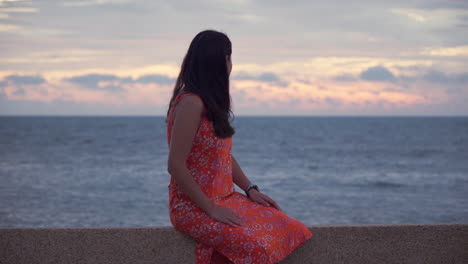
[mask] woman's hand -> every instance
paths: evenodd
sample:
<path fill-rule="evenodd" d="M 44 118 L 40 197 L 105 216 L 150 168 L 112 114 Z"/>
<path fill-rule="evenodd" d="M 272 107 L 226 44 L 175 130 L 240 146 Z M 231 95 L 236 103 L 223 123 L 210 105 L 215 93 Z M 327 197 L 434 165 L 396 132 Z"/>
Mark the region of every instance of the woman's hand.
<path fill-rule="evenodd" d="M 215 204 L 215 206 L 208 212 L 209 216 L 217 220 L 234 227 L 239 226 L 243 226 L 247 225 L 245 223 L 238 214 L 231 209 L 227 207 Z"/>
<path fill-rule="evenodd" d="M 262 204 L 266 206 L 272 206 L 277 209 L 281 211 L 283 211 L 282 210 L 278 204 L 271 198 L 265 194 L 262 193 L 253 188 L 249 190 L 249 195 L 250 199 L 258 203 Z"/>

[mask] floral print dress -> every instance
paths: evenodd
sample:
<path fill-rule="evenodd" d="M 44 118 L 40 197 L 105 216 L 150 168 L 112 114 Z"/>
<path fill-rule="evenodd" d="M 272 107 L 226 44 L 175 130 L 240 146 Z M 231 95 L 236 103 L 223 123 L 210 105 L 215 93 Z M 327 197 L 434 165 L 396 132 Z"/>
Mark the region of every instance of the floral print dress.
<path fill-rule="evenodd" d="M 172 175 L 168 186 L 169 196 L 169 210 L 170 220 L 174 228 L 192 237 L 196 243 L 195 252 L 197 264 L 210 264 L 212 255 L 215 250 L 229 259 L 233 264 L 266 264 L 276 263 L 283 259 L 302 243 L 311 238 L 312 234 L 306 225 L 271 206 L 265 206 L 252 200 L 242 193 L 235 191 L 232 175 L 232 161 L 231 156 L 232 138 L 221 138 L 217 137 L 209 120 L 203 116 L 193 141 L 191 150 L 187 159 L 186 164 L 192 176 L 203 192 L 216 204 L 228 207 L 240 215 L 246 225 L 233 227 L 212 218 L 186 195 L 182 192 Z M 183 98 L 190 95 L 199 96 L 193 93 L 186 93 L 177 97 L 169 113 L 167 127 L 167 139 L 170 144 L 173 121 L 172 114 L 178 102 Z"/>

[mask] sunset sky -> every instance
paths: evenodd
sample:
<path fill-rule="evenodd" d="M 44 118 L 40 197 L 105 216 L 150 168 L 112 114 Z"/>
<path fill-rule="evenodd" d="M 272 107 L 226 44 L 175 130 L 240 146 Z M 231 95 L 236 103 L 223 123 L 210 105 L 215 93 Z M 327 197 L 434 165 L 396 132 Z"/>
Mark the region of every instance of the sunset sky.
<path fill-rule="evenodd" d="M 231 83 L 234 115 L 468 115 L 468 1 L 457 0 L 449 1 L 420 0 L 366 1 L 280 1 L 218 0 L 196 1 L 89 0 L 63 1 L 39 0 L 35 1 L 0 0 L 0 115 L 164 115 L 183 58 L 193 37 L 200 31 L 207 29 L 222 31 L 228 35 L 233 45 Z"/>

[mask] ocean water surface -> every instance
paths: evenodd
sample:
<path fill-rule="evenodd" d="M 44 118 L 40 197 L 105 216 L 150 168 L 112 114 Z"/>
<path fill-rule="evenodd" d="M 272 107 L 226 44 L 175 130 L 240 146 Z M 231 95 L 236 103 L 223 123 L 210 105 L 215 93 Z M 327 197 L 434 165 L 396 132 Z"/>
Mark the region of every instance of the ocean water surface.
<path fill-rule="evenodd" d="M 246 175 L 283 208 L 284 212 L 308 225 L 329 224 L 455 223 L 468 221 L 468 117 L 258 117 L 236 116 L 234 123 L 237 132 L 233 137 L 233 153 Z M 2 116 L 0 120 L 0 227 L 171 226 L 168 211 L 168 187 L 170 176 L 166 170 L 168 149 L 164 116 L 136 117 L 65 116 L 48 117 Z M 243 192 L 237 185 L 236 191 Z"/>

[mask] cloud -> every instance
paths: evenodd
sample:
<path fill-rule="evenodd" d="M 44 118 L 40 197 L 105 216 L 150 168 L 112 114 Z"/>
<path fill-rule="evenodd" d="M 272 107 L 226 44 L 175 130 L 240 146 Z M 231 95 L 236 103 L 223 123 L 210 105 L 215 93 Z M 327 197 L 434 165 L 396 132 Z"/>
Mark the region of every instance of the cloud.
<path fill-rule="evenodd" d="M 428 18 L 422 13 L 417 10 L 413 9 L 399 8 L 393 8 L 389 10 L 393 13 L 405 16 L 412 20 L 419 22 L 423 22 L 427 21 Z"/>
<path fill-rule="evenodd" d="M 87 1 L 80 0 L 76 1 L 69 1 L 62 3 L 63 6 L 76 7 L 94 6 L 99 5 L 110 5 L 121 4 L 125 4 L 132 1 L 126 0 L 89 0 Z"/>
<path fill-rule="evenodd" d="M 424 80 L 436 83 L 451 84 L 461 84 L 468 83 L 468 72 L 461 73 L 459 74 L 455 74 L 449 75 L 439 71 L 432 70 L 423 75 Z"/>
<path fill-rule="evenodd" d="M 382 66 L 373 66 L 375 67 L 371 67 L 364 71 L 360 74 L 360 78 L 363 80 L 370 81 L 386 81 L 391 82 L 395 81 L 395 77 L 389 70 Z"/>
<path fill-rule="evenodd" d="M 2 10 L 0 11 L 7 13 L 35 13 L 39 12 L 39 9 L 35 8 L 15 7 L 17 8 L 14 7 L 10 8 L 2 8 Z"/>
<path fill-rule="evenodd" d="M 67 78 L 63 79 L 66 81 L 77 84 L 82 87 L 95 90 L 103 90 L 120 91 L 124 90 L 122 87 L 114 85 L 109 85 L 99 86 L 100 82 L 104 82 L 115 81 L 120 79 L 119 77 L 111 74 L 101 74 L 91 73 L 93 74 L 89 74 Z"/>
<path fill-rule="evenodd" d="M 146 75 L 139 77 L 136 81 L 136 82 L 148 84 L 149 83 L 154 83 L 163 85 L 172 84 L 177 80 L 175 78 L 171 78 L 167 76 L 163 75 L 155 74 L 148 74 L 150 75 Z"/>
<path fill-rule="evenodd" d="M 390 4 L 382 1 L 295 1 L 286 6 L 277 1 L 229 0 L 222 5 L 213 0 L 197 2 L 183 1 L 163 2 L 159 1 L 105 0 L 29 1 L 21 3 L 0 0 L 0 55 L 0 68 L 4 69 L 0 76 L 16 73 L 29 74 L 39 72 L 48 80 L 42 85 L 14 85 L 12 81 L 0 79 L 0 88 L 11 101 L 23 99 L 49 101 L 54 98 L 99 105 L 113 99 L 119 105 L 164 105 L 171 92 L 167 86 L 175 82 L 174 76 L 178 73 L 182 53 L 196 33 L 216 22 L 216 28 L 227 33 L 232 41 L 235 61 L 232 84 L 242 91 L 235 94 L 238 110 L 255 112 L 260 103 L 271 98 L 282 99 L 271 107 L 286 112 L 290 98 L 300 98 L 303 102 L 294 110 L 312 113 L 322 107 L 354 111 L 366 100 L 374 102 L 385 99 L 397 105 L 412 106 L 429 102 L 443 102 L 447 104 L 468 96 L 463 71 L 468 68 L 467 53 L 468 6 L 465 1 L 453 0 L 447 1 L 433 0 L 397 1 Z M 343 103 L 337 108 L 325 101 L 328 97 Z M 307 106 L 306 99 L 313 95 L 314 106 Z M 257 98 L 257 102 L 242 102 L 240 98 Z M 44 97 L 36 89 L 46 89 L 50 95 Z M 87 73 L 108 73 L 107 80 L 104 75 L 86 76 Z M 113 92 L 123 89 L 130 92 L 124 93 Z M 23 41 L 22 36 L 28 36 L 29 41 Z M 63 82 L 65 77 L 75 77 Z"/>
<path fill-rule="evenodd" d="M 135 80 L 130 77 L 122 77 L 112 74 L 107 74 L 92 73 L 88 74 L 64 79 L 66 81 L 74 83 L 84 87 L 94 89 L 98 89 L 103 88 L 98 86 L 99 82 L 114 82 L 124 84 L 139 83 L 148 84 L 152 83 L 164 85 L 174 83 L 177 79 L 169 77 L 165 75 L 157 74 L 149 74 L 141 76 Z M 112 86 L 104 86 L 109 88 Z"/>
<path fill-rule="evenodd" d="M 239 80 L 252 80 L 271 81 L 275 81 L 279 80 L 279 78 L 276 74 L 269 72 L 263 73 L 259 75 L 256 76 L 242 72 L 243 73 L 239 73 L 233 76 L 232 79 Z"/>
<path fill-rule="evenodd" d="M 258 76 L 258 79 L 264 81 L 271 82 L 275 82 L 280 81 L 280 79 L 276 74 L 268 72 L 264 73 L 263 73 Z"/>
<path fill-rule="evenodd" d="M 449 6 L 441 6 L 438 8 L 428 8 L 424 9 L 418 8 L 391 8 L 390 11 L 391 13 L 405 17 L 410 20 L 430 28 L 450 28 L 460 23 L 465 18 L 468 13 L 465 5 L 465 8 L 449 8 Z"/>
<path fill-rule="evenodd" d="M 447 47 L 437 47 L 439 48 L 428 47 L 424 48 L 420 53 L 423 55 L 438 56 L 452 57 L 457 56 L 457 57 L 462 56 L 468 56 L 468 45 L 463 45 L 465 46 Z"/>
<path fill-rule="evenodd" d="M 163 85 L 173 84 L 175 82 L 175 78 L 172 78 L 165 75 L 155 74 L 149 74 L 138 77 L 136 80 L 130 77 L 121 77 L 116 75 L 110 74 L 104 74 L 93 73 L 89 74 L 67 78 L 63 79 L 66 81 L 77 84 L 83 87 L 91 89 L 95 89 L 118 90 L 123 90 L 123 88 L 115 84 L 133 84 L 137 83 L 146 84 L 151 84 L 151 83 Z M 99 86 L 100 82 L 112 83 L 114 84 L 100 85 Z"/>
<path fill-rule="evenodd" d="M 284 86 L 282 87 L 288 86 L 288 82 L 281 80 L 281 79 L 277 74 L 270 72 L 266 72 L 262 73 L 259 75 L 253 75 L 243 72 L 237 74 L 232 77 L 232 79 L 237 80 L 251 80 L 265 82 L 274 83 L 279 86 Z"/>
<path fill-rule="evenodd" d="M 0 7 L 5 8 L 10 6 L 14 6 L 15 3 L 26 2 L 28 1 L 26 0 L 0 0 Z"/>
<path fill-rule="evenodd" d="M 20 25 L 12 24 L 5 24 L 1 23 L 0 26 L 0 33 L 4 32 L 9 34 L 30 37 L 36 37 L 59 36 L 66 36 L 72 34 L 72 32 L 50 28 L 35 27 L 29 26 L 28 27 Z M 0 13 L 0 16 L 4 18 L 9 18 L 8 14 L 4 14 Z"/>
<path fill-rule="evenodd" d="M 45 82 L 45 80 L 42 76 L 36 75 L 9 75 L 4 78 L 3 84 L 0 84 L 0 86 L 6 86 L 7 83 L 11 83 L 17 85 L 34 85 L 41 84 Z"/>
<path fill-rule="evenodd" d="M 360 73 L 359 77 L 363 80 L 368 81 L 381 82 L 383 83 L 388 82 L 397 85 L 398 88 L 394 87 L 389 87 L 383 88 L 383 91 L 394 92 L 402 92 L 405 88 L 421 86 L 425 85 L 420 82 L 428 82 L 434 84 L 452 85 L 453 86 L 468 84 L 468 72 L 457 73 L 455 74 L 450 74 L 440 71 L 432 69 L 427 69 L 423 71 L 422 70 L 415 73 L 406 74 L 401 67 L 400 70 L 401 74 L 395 75 L 384 67 L 376 66 L 377 67 L 372 67 Z M 335 81 L 345 82 L 358 81 L 357 77 L 348 73 L 344 73 L 330 78 Z M 459 93 L 461 88 L 459 87 L 447 87 L 443 89 L 451 94 Z M 427 84 L 424 89 L 428 89 Z"/>

